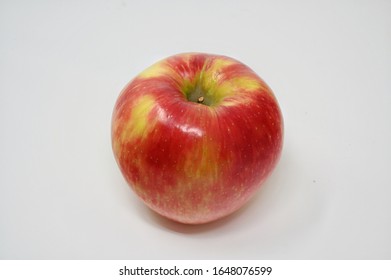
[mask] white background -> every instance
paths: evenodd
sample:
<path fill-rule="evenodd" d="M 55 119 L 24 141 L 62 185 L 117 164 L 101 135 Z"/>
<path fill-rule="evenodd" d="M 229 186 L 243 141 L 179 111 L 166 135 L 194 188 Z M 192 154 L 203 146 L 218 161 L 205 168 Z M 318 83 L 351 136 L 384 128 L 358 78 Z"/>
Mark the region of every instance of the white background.
<path fill-rule="evenodd" d="M 391 259 L 391 82 L 391 2 L 378 0 L 355 1 L 48 1 L 0 1 L 0 259 L 328 259 Z M 176 53 L 194 51 L 224 54 L 239 59 L 255 70 L 273 89 L 280 103 L 285 122 L 285 144 L 281 161 L 272 176 L 249 204 L 238 212 L 218 222 L 200 226 L 187 226 L 168 221 L 147 209 L 130 190 L 119 171 L 111 151 L 110 130 L 112 109 L 119 93 L 125 84 L 138 73 L 157 60 Z"/>

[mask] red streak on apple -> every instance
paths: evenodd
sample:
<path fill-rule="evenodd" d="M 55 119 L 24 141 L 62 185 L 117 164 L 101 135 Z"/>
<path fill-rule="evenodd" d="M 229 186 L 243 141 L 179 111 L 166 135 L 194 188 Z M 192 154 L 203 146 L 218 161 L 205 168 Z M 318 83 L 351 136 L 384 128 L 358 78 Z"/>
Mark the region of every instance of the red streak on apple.
<path fill-rule="evenodd" d="M 197 224 L 209 222 L 228 215 L 243 206 L 255 193 L 277 164 L 283 146 L 283 120 L 276 98 L 267 84 L 247 66 L 236 60 L 225 56 L 196 53 L 174 55 L 155 64 L 138 75 L 121 92 L 114 109 L 112 121 L 112 142 L 115 158 L 124 177 L 135 192 L 151 209 L 168 218 L 182 223 Z"/>

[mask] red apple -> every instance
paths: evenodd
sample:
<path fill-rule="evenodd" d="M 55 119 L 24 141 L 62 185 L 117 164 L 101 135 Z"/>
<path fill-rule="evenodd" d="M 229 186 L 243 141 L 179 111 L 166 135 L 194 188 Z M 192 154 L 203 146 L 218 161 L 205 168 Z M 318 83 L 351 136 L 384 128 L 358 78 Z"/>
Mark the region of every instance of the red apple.
<path fill-rule="evenodd" d="M 272 91 L 261 78 L 248 67 L 237 60 L 224 56 L 199 53 L 188 53 L 171 56 L 151 66 L 134 78 L 122 91 L 115 105 L 112 120 L 112 148 L 119 167 L 126 180 L 134 191 L 151 209 L 168 218 L 182 223 L 197 224 L 209 222 L 225 216 L 240 208 L 252 197 L 274 168 L 280 156 L 283 142 L 283 119 L 276 99 Z"/>

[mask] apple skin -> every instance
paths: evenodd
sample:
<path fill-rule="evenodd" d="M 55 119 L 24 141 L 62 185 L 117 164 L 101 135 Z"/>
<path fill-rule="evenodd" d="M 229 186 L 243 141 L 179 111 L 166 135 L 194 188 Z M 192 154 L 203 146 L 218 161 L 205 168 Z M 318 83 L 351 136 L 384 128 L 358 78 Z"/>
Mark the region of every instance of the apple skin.
<path fill-rule="evenodd" d="M 210 222 L 226 216 L 242 207 L 255 193 L 271 173 L 280 158 L 283 144 L 283 118 L 277 101 L 272 91 L 260 77 L 244 64 L 226 56 L 198 53 L 186 53 L 172 56 L 158 62 L 139 74 L 122 91 L 115 105 L 112 118 L 112 146 L 115 158 L 124 177 L 133 190 L 152 210 L 172 220 L 188 224 L 200 224 Z"/>

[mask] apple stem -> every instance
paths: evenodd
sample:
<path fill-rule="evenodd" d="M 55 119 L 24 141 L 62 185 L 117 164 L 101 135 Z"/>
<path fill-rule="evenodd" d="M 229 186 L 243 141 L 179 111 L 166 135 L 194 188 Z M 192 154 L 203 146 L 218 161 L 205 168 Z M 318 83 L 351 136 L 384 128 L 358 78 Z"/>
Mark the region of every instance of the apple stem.
<path fill-rule="evenodd" d="M 201 95 L 197 100 L 198 103 L 203 103 L 204 99 L 203 95 L 202 97 Z"/>

